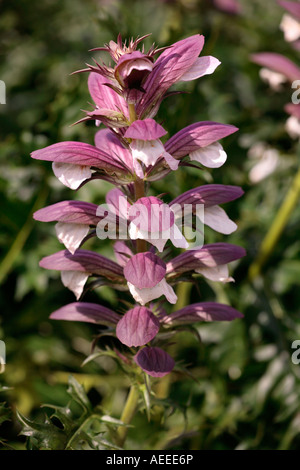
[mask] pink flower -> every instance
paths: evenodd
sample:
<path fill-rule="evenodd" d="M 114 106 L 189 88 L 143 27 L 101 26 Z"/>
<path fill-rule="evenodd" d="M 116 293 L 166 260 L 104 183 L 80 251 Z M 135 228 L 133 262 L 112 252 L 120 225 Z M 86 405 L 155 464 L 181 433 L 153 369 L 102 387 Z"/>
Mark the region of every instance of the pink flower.
<path fill-rule="evenodd" d="M 116 64 L 115 67 L 108 67 L 103 64 L 89 65 L 88 68 L 80 71 L 90 71 L 92 76 L 89 82 L 90 91 L 96 105 L 96 111 L 87 113 L 87 119 L 96 119 L 111 127 L 123 127 L 126 123 L 127 112 L 124 108 L 124 100 L 130 103 L 135 103 L 138 119 L 152 118 L 154 117 L 165 94 L 172 85 L 179 81 L 189 81 L 213 73 L 221 61 L 211 56 L 198 57 L 204 45 L 204 37 L 200 35 L 191 36 L 163 49 L 157 49 L 152 46 L 147 53 L 137 50 L 138 45 L 147 36 L 130 41 L 129 45 L 123 44 L 120 34 L 116 43 L 112 41 L 103 47 L 95 49 L 108 52 Z M 162 52 L 158 59 L 154 62 L 154 56 Z M 96 75 L 102 78 L 97 79 Z"/>

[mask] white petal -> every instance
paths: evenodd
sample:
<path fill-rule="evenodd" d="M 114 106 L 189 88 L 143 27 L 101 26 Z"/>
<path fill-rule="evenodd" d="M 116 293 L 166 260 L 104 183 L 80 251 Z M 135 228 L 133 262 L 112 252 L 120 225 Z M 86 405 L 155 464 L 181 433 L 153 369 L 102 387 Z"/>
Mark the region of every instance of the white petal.
<path fill-rule="evenodd" d="M 128 232 L 130 239 L 135 240 L 140 238 L 144 239 L 141 236 L 140 229 L 132 222 L 131 222 L 128 229 Z"/>
<path fill-rule="evenodd" d="M 219 60 L 212 56 L 204 56 L 199 58 L 198 58 L 191 67 L 180 79 L 180 81 L 188 81 L 196 79 L 201 77 L 205 75 L 212 74 L 215 70 L 220 64 L 221 63 Z"/>
<path fill-rule="evenodd" d="M 134 240 L 138 239 L 142 239 L 145 240 L 150 243 L 154 246 L 161 252 L 162 252 L 167 241 L 168 240 L 169 230 L 167 230 L 164 232 L 151 234 L 147 231 L 142 230 L 137 227 L 133 222 L 131 222 L 128 229 L 129 237 Z M 165 233 L 166 231 L 166 237 L 165 235 L 164 237 Z"/>
<path fill-rule="evenodd" d="M 165 245 L 167 241 L 168 240 L 163 238 L 157 239 L 152 238 L 150 239 L 145 239 L 154 246 L 156 247 L 159 252 L 163 252 Z"/>
<path fill-rule="evenodd" d="M 162 156 L 163 156 L 168 165 L 173 171 L 177 170 L 179 165 L 179 161 L 177 160 L 168 153 L 166 152 L 164 152 Z"/>
<path fill-rule="evenodd" d="M 229 276 L 228 267 L 228 265 L 220 265 L 215 267 L 209 268 L 204 267 L 194 271 L 200 274 L 201 274 L 208 279 L 212 281 L 217 281 L 225 283 L 230 282 L 234 282 L 233 278 Z"/>
<path fill-rule="evenodd" d="M 187 249 L 189 246 L 189 244 L 175 223 L 170 229 L 171 235 L 170 239 L 175 247 Z"/>
<path fill-rule="evenodd" d="M 247 154 L 249 158 L 254 159 L 262 158 L 264 153 L 265 152 L 267 148 L 266 143 L 262 142 L 257 142 L 250 146 Z"/>
<path fill-rule="evenodd" d="M 137 140 L 133 140 L 130 146 L 132 151 L 132 155 L 135 160 L 139 160 L 143 162 L 147 166 L 154 165 L 159 157 L 161 156 L 164 151 L 163 145 L 159 139 L 157 140 L 147 141 Z"/>
<path fill-rule="evenodd" d="M 59 241 L 64 244 L 67 249 L 73 254 L 77 249 L 80 245 L 82 241 L 89 231 L 89 226 L 85 224 L 78 224 L 70 223 L 58 222 L 55 227 L 57 236 Z"/>
<path fill-rule="evenodd" d="M 201 148 L 194 151 L 189 154 L 191 160 L 196 161 L 209 168 L 217 168 L 222 166 L 225 162 L 227 158 L 227 155 L 223 148 L 221 144 L 217 142 L 205 147 Z"/>
<path fill-rule="evenodd" d="M 266 82 L 274 91 L 280 91 L 282 87 L 280 86 L 287 81 L 287 77 L 282 74 L 277 72 L 275 72 L 267 68 L 264 68 L 260 69 L 259 74 L 262 80 Z"/>
<path fill-rule="evenodd" d="M 54 173 L 57 178 L 66 186 L 72 189 L 78 189 L 82 182 L 91 177 L 92 172 L 89 166 L 77 165 L 69 164 L 67 163 L 53 162 L 52 167 Z"/>
<path fill-rule="evenodd" d="M 286 129 L 291 138 L 296 139 L 300 137 L 300 120 L 295 116 L 291 116 L 287 119 L 285 127 Z"/>
<path fill-rule="evenodd" d="M 150 233 L 146 231 L 141 230 L 135 225 L 131 222 L 128 232 L 130 238 L 134 240 L 139 239 L 145 240 L 157 248 L 159 252 L 163 252 L 166 242 L 170 239 L 175 247 L 187 249 L 189 245 L 185 238 L 179 229 L 175 224 L 170 228 L 160 232 L 154 232 Z"/>
<path fill-rule="evenodd" d="M 136 174 L 140 179 L 144 179 L 144 174 L 143 169 L 139 161 L 134 158 L 133 159 L 133 164 L 134 170 Z"/>
<path fill-rule="evenodd" d="M 148 288 L 140 289 L 135 286 L 129 282 L 127 282 L 129 290 L 136 301 L 143 305 L 153 300 L 158 298 L 162 295 L 165 295 L 168 301 L 174 305 L 177 301 L 177 297 L 172 287 L 168 285 L 165 279 L 162 279 L 156 286 L 152 288 Z"/>
<path fill-rule="evenodd" d="M 177 296 L 174 291 L 172 287 L 167 283 L 165 279 L 161 279 L 163 280 L 159 283 L 163 293 L 168 301 L 172 304 L 176 304 L 177 300 L 178 300 Z"/>
<path fill-rule="evenodd" d="M 90 275 L 89 273 L 74 271 L 62 271 L 61 274 L 61 279 L 64 286 L 68 288 L 74 293 L 77 300 L 79 299 L 83 291 L 85 283 Z"/>
<path fill-rule="evenodd" d="M 278 164 L 279 160 L 279 152 L 275 149 L 269 149 L 264 152 L 261 160 L 253 167 L 249 173 L 249 178 L 252 183 L 256 183 L 262 180 L 272 173 L 276 168 Z"/>
<path fill-rule="evenodd" d="M 297 40 L 300 36 L 300 22 L 288 14 L 284 14 L 281 21 L 280 25 L 280 29 L 283 31 L 284 35 L 284 39 L 288 42 L 292 42 Z"/>
<path fill-rule="evenodd" d="M 222 208 L 216 205 L 204 209 L 204 220 L 201 220 L 205 225 L 207 225 L 218 232 L 224 234 L 229 234 L 233 232 L 237 229 L 237 225 L 228 217 L 226 213 Z M 201 214 L 199 218 L 201 219 Z"/>

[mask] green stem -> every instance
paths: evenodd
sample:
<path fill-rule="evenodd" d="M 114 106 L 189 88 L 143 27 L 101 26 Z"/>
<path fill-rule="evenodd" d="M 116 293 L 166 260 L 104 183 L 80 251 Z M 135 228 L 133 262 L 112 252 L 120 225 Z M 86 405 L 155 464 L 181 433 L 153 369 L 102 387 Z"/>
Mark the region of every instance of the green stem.
<path fill-rule="evenodd" d="M 32 209 L 28 215 L 26 222 L 18 233 L 10 249 L 6 255 L 1 263 L 0 272 L 0 283 L 5 279 L 7 275 L 13 267 L 15 261 L 19 255 L 23 248 L 29 236 L 35 222 L 31 215 L 44 204 L 47 197 L 48 192 L 48 188 L 45 184 L 41 189 L 33 206 Z"/>
<path fill-rule="evenodd" d="M 193 284 L 186 282 L 182 282 L 178 284 L 176 292 L 178 299 L 175 308 L 175 310 L 179 310 L 189 304 L 190 295 Z"/>
<path fill-rule="evenodd" d="M 136 119 L 137 121 L 137 117 L 135 109 L 135 105 L 129 103 L 128 105 L 129 117 L 130 123 L 133 123 Z"/>
<path fill-rule="evenodd" d="M 135 413 L 138 403 L 139 393 L 136 385 L 132 385 L 130 389 L 128 397 L 124 408 L 121 416 L 121 420 L 126 426 L 130 423 Z M 127 436 L 128 428 L 125 426 L 119 426 L 117 430 L 116 441 L 118 446 L 123 447 L 125 441 Z"/>
<path fill-rule="evenodd" d="M 298 202 L 300 195 L 300 169 L 299 169 L 285 198 L 269 230 L 262 243 L 258 254 L 256 258 L 249 268 L 249 279 L 252 281 L 259 275 L 263 266 L 268 259 L 288 222 L 290 217 Z"/>

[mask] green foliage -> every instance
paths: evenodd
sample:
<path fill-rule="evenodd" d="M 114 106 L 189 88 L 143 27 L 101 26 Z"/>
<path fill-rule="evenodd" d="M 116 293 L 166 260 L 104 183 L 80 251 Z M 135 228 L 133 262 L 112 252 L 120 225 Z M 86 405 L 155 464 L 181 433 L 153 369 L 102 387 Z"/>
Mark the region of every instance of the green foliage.
<path fill-rule="evenodd" d="M 45 416 L 43 422 L 29 420 L 19 413 L 18 417 L 23 426 L 21 433 L 29 438 L 27 442 L 27 450 L 115 450 L 119 448 L 116 445 L 105 438 L 109 433 L 113 434 L 114 430 L 123 423 L 119 420 L 103 415 L 101 409 L 93 408 L 82 386 L 71 376 L 69 380 L 69 386 L 67 391 L 71 398 L 68 404 L 64 407 L 51 405 L 44 405 L 53 410 L 50 417 Z M 74 412 L 74 405 L 78 405 L 76 410 Z"/>

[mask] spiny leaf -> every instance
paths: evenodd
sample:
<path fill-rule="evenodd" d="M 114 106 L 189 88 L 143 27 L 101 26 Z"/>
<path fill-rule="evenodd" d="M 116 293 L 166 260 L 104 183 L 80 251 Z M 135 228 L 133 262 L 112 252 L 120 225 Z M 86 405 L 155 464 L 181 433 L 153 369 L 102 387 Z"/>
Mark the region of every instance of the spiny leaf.
<path fill-rule="evenodd" d="M 118 448 L 115 444 L 105 439 L 110 427 L 113 431 L 118 427 L 124 425 L 122 421 L 103 414 L 99 408 L 93 409 L 83 387 L 71 375 L 69 382 L 68 392 L 71 397 L 70 402 L 64 407 L 49 405 L 43 405 L 54 411 L 49 419 L 45 414 L 43 422 L 30 420 L 19 413 L 17 415 L 19 420 L 23 426 L 21 433 L 28 437 L 28 441 L 27 446 L 29 450 L 45 449 L 48 450 L 99 450 L 112 449 L 117 450 Z M 81 411 L 78 417 L 78 404 Z M 73 412 L 74 407 L 77 411 Z"/>
<path fill-rule="evenodd" d="M 56 426 L 46 417 L 44 423 L 40 423 L 32 421 L 23 416 L 21 413 L 17 412 L 17 416 L 19 420 L 24 426 L 21 432 L 21 434 L 26 436 L 30 438 L 28 442 L 28 448 L 34 450 L 34 449 L 45 450 L 64 450 L 66 441 L 66 436 L 63 431 Z"/>
<path fill-rule="evenodd" d="M 70 376 L 69 381 L 69 386 L 67 390 L 68 394 L 79 404 L 86 410 L 91 410 L 91 406 L 88 398 L 84 390 L 83 386 L 80 385 L 73 376 Z"/>

